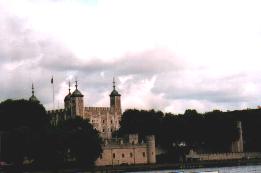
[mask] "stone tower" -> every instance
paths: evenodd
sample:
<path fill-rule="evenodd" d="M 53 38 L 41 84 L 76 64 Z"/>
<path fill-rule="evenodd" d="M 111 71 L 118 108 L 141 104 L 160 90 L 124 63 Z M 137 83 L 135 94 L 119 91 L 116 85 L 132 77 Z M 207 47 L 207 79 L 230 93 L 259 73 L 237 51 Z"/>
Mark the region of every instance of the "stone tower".
<path fill-rule="evenodd" d="M 115 80 L 113 77 L 113 90 L 110 95 L 110 107 L 114 112 L 118 112 L 121 113 L 121 96 L 115 88 L 116 88 L 115 84 Z"/>
<path fill-rule="evenodd" d="M 64 101 L 64 108 L 66 112 L 65 118 L 67 119 L 68 118 L 72 118 L 73 117 L 72 110 L 71 94 L 70 87 L 70 80 L 69 83 L 69 93 L 65 96 Z"/>
<path fill-rule="evenodd" d="M 114 131 L 118 129 L 119 129 L 120 125 L 121 115 L 122 115 L 121 110 L 121 96 L 116 89 L 115 83 L 115 79 L 113 77 L 113 90 L 110 95 L 110 111 L 113 116 L 112 119 L 114 119 L 114 127 L 115 127 Z"/>
<path fill-rule="evenodd" d="M 242 126 L 241 121 L 238 121 L 237 124 L 237 128 L 239 132 L 239 139 L 235 141 L 233 141 L 231 147 L 231 151 L 236 153 L 243 152 L 243 141 Z"/>
<path fill-rule="evenodd" d="M 155 139 L 154 135 L 149 135 L 151 136 L 146 136 L 147 152 L 147 156 L 148 162 L 149 164 L 156 163 L 156 155 L 155 151 L 156 153 L 155 144 Z"/>
<path fill-rule="evenodd" d="M 72 118 L 76 116 L 84 117 L 84 103 L 83 99 L 84 95 L 78 90 L 78 83 L 76 80 L 75 88 L 76 88 L 74 92 L 71 94 L 70 99 L 71 97 L 71 101 L 72 115 L 71 113 Z"/>
<path fill-rule="evenodd" d="M 71 96 L 70 85 L 70 81 L 69 84 L 69 93 L 65 96 L 64 101 L 64 106 L 65 110 L 70 110 L 71 108 Z"/>

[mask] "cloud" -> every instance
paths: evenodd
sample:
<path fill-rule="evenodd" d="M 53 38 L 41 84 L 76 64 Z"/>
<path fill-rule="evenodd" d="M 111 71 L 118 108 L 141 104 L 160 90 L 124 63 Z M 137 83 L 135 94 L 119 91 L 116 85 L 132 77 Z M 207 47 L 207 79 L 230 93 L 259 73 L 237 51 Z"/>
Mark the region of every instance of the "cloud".
<path fill-rule="evenodd" d="M 67 84 L 70 79 L 71 83 L 77 78 L 79 82 L 79 88 L 85 96 L 86 106 L 109 106 L 109 94 L 112 89 L 112 77 L 115 76 L 117 80 L 117 88 L 122 95 L 123 108 L 129 108 L 160 109 L 166 111 L 182 112 L 186 109 L 193 108 L 203 111 L 214 109 L 239 109 L 249 107 L 255 108 L 260 103 L 261 99 L 260 55 L 261 38 L 260 31 L 260 4 L 241 2 L 236 3 L 200 1 L 195 3 L 191 1 L 137 1 L 129 0 L 123 2 L 117 0 L 109 1 L 70 1 L 58 0 L 38 1 L 26 0 L 22 2 L 18 0 L 0 1 L 0 80 L 4 82 L 0 87 L 1 92 L 0 100 L 11 98 L 29 98 L 31 93 L 31 83 L 34 82 L 36 95 L 47 108 L 52 108 L 52 87 L 50 83 L 52 74 L 55 80 L 55 102 L 62 107 L 63 98 L 68 92 Z"/>

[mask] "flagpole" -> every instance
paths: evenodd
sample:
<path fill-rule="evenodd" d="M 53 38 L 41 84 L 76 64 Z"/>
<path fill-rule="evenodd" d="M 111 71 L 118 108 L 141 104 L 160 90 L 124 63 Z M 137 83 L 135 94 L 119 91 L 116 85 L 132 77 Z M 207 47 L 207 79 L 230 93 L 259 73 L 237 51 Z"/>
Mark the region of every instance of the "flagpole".
<path fill-rule="evenodd" d="M 52 82 L 53 95 L 53 109 L 55 109 L 54 96 L 54 82 L 53 77 L 52 75 L 51 84 Z"/>

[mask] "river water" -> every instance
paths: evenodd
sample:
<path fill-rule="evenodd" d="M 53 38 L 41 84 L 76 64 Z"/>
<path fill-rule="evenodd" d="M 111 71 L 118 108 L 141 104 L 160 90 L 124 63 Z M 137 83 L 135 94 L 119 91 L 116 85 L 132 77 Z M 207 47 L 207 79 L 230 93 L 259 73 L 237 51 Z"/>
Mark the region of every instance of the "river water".
<path fill-rule="evenodd" d="M 202 173 L 200 172 L 208 173 L 212 171 L 216 173 L 216 172 L 219 173 L 261 173 L 261 165 L 257 165 L 259 166 L 243 166 L 231 167 L 213 168 L 206 168 L 194 169 L 176 170 L 169 170 L 159 171 L 155 171 L 139 172 L 140 173 Z"/>

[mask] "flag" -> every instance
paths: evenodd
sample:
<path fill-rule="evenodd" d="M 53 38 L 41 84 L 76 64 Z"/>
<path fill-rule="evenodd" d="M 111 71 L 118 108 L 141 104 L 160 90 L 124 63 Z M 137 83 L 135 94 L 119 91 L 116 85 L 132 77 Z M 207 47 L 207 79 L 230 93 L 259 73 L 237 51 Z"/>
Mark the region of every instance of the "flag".
<path fill-rule="evenodd" d="M 53 84 L 53 75 L 51 79 L 51 84 Z"/>

